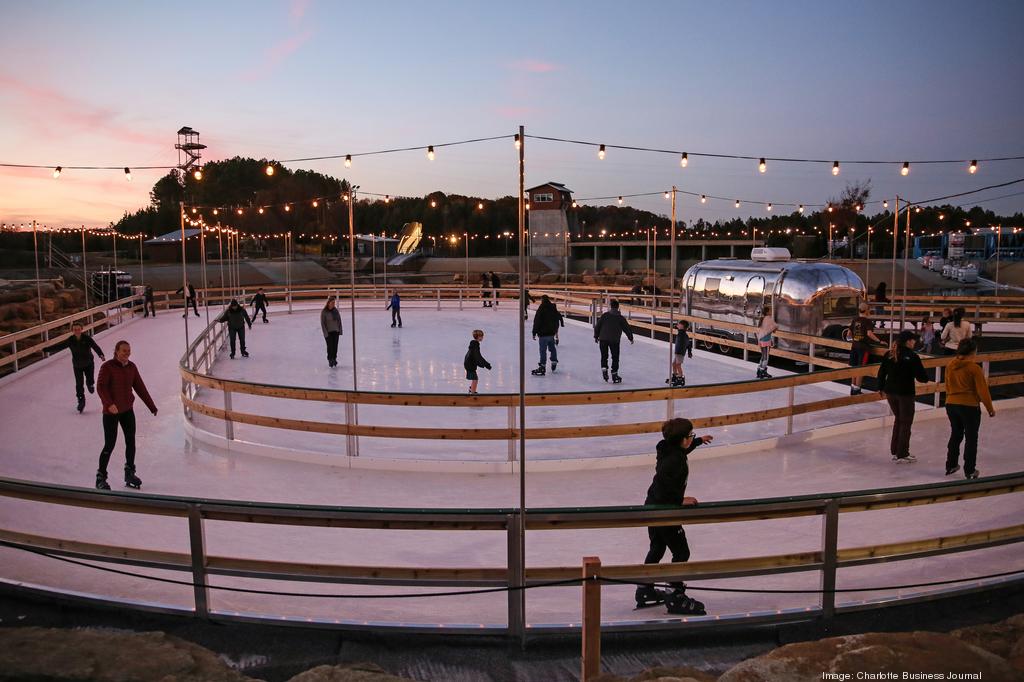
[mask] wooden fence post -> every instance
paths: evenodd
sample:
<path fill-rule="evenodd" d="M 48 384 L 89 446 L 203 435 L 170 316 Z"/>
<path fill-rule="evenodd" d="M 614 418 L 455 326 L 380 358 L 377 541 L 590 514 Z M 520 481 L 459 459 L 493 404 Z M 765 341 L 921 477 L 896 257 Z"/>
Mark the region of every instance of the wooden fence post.
<path fill-rule="evenodd" d="M 601 585 L 596 579 L 600 572 L 601 564 L 600 557 L 583 557 L 582 570 L 582 643 L 581 682 L 588 682 L 600 674 L 600 657 Z"/>

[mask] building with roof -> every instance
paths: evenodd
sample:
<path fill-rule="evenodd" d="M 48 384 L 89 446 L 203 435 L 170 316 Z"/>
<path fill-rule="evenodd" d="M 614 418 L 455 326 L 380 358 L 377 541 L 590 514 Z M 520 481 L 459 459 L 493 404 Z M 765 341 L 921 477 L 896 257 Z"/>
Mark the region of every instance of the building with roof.
<path fill-rule="evenodd" d="M 531 256 L 546 256 L 562 258 L 567 254 L 568 211 L 572 203 L 572 191 L 561 183 L 551 181 L 526 190 L 530 209 L 528 214 L 529 228 L 529 252 Z"/>

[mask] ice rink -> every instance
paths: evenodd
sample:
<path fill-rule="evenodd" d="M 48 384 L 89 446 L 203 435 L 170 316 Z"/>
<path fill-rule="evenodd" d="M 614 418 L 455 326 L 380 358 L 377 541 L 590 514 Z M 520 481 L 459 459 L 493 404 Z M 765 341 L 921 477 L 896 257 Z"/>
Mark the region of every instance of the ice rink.
<path fill-rule="evenodd" d="M 155 418 L 138 402 L 138 469 L 146 493 L 204 498 L 356 506 L 442 508 L 511 507 L 518 505 L 518 476 L 475 472 L 353 468 L 346 464 L 342 438 L 240 426 L 237 437 L 337 456 L 337 463 L 311 463 L 188 444 L 181 405 L 178 363 L 186 343 L 181 316 L 172 312 L 130 322 L 96 337 L 109 358 L 117 338 L 132 342 L 133 356 L 161 412 Z M 809 427 L 886 415 L 885 405 L 877 402 L 794 419 L 796 434 L 767 449 L 718 455 L 715 448 L 782 434 L 783 420 L 711 430 L 715 446 L 698 449 L 691 458 L 688 494 L 706 502 L 945 482 L 942 469 L 948 422 L 924 406 L 919 413 L 911 448 L 919 462 L 896 466 L 888 456 L 889 427 L 875 420 L 838 435 L 809 439 Z M 487 332 L 482 349 L 495 371 L 480 373 L 482 394 L 517 390 L 517 318 L 513 310 L 405 307 L 403 329 L 392 329 L 382 303 L 379 309 L 358 309 L 357 346 L 360 390 L 466 393 L 462 359 L 474 326 Z M 66 351 L 0 382 L 0 476 L 91 488 L 102 438 L 98 398 L 90 396 L 84 415 L 76 414 L 70 359 Z M 210 522 L 205 527 L 209 554 L 362 565 L 427 566 L 505 566 L 506 538 L 501 531 L 395 531 L 288 527 Z M 269 325 L 256 321 L 248 342 L 251 358 L 230 360 L 223 353 L 213 368 L 218 376 L 295 386 L 350 388 L 352 363 L 349 309 L 342 305 L 345 334 L 339 349 L 340 368 L 328 370 L 316 310 L 285 314 L 275 305 Z M 331 620 L 430 623 L 504 623 L 505 595 L 382 601 L 285 598 L 214 592 L 212 607 L 221 610 Z M 0 504 L 5 527 L 16 531 L 160 550 L 188 552 L 188 532 L 184 520 L 49 505 L 6 498 Z M 916 539 L 1020 523 L 1024 502 L 1017 494 L 935 505 L 842 515 L 840 548 Z M 138 601 L 191 606 L 190 588 L 113 575 L 6 548 L 0 550 L 4 579 Z M 562 507 L 642 504 L 652 472 L 650 464 L 527 472 L 527 506 Z M 695 561 L 820 549 L 820 518 L 691 526 L 687 531 Z M 839 587 L 888 585 L 982 574 L 1021 567 L 1019 546 L 1009 545 L 970 553 L 841 570 Z M 644 527 L 595 531 L 532 531 L 526 536 L 529 566 L 578 565 L 583 555 L 598 555 L 605 564 L 640 563 L 648 546 Z M 597 348 L 586 325 L 568 322 L 560 340 L 558 373 L 526 378 L 530 391 L 594 391 L 614 388 L 601 380 Z M 361 438 L 361 457 L 388 459 L 505 460 L 506 442 L 439 442 Z M 982 421 L 979 468 L 984 476 L 1024 469 L 1017 441 L 1024 408 L 997 404 L 997 417 Z M 362 408 L 360 423 L 445 426 L 506 425 L 505 408 Z M 622 454 L 650 455 L 658 438 L 653 435 L 531 443 L 527 460 L 596 459 Z M 665 402 L 573 408 L 530 408 L 526 425 L 618 423 L 664 419 Z M 621 389 L 665 386 L 667 345 L 639 339 L 623 346 Z M 816 598 L 806 595 L 694 593 L 715 616 L 812 605 Z M 579 619 L 579 588 L 551 588 L 528 593 L 530 623 L 564 623 Z M 755 365 L 699 351 L 686 363 L 688 385 L 751 379 Z M 394 592 L 407 588 L 289 583 L 218 577 L 213 584 L 327 593 Z M 613 621 L 664 617 L 660 608 L 634 612 L 630 586 L 604 587 L 603 619 Z M 751 411 L 750 398 L 676 400 L 675 415 L 698 416 Z M 732 587 L 816 589 L 817 572 L 711 582 Z M 300 401 L 277 401 L 275 413 L 327 421 L 333 408 Z M 846 386 L 800 388 L 799 402 L 846 394 Z M 784 390 L 756 393 L 757 405 L 785 405 Z M 124 454 L 120 442 L 110 463 L 111 480 L 116 490 Z M 261 412 L 263 399 L 238 396 L 234 409 Z M 894 595 L 870 592 L 842 595 L 840 602 Z M 536 366 L 536 344 L 527 338 L 527 369 Z M 182 579 L 184 575 L 132 567 L 133 571 Z"/>

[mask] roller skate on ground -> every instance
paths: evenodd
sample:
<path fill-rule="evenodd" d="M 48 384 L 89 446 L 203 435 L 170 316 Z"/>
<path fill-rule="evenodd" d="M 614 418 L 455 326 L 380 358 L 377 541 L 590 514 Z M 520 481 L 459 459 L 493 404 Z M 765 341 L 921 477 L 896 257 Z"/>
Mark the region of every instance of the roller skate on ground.
<path fill-rule="evenodd" d="M 602 375 L 605 382 L 609 381 L 609 376 L 608 371 L 606 368 L 602 368 Z"/>
<path fill-rule="evenodd" d="M 701 602 L 687 596 L 685 592 L 685 585 L 675 586 L 670 595 L 666 598 L 665 603 L 668 613 L 678 615 L 706 615 L 705 605 Z"/>
<path fill-rule="evenodd" d="M 97 470 L 95 486 L 97 490 L 110 490 L 110 486 L 107 480 L 107 476 L 106 472 L 98 471 Z"/>
<path fill-rule="evenodd" d="M 125 466 L 124 472 L 125 486 L 131 488 L 137 489 L 141 488 L 142 483 L 141 479 L 136 476 L 134 466 Z"/>
<path fill-rule="evenodd" d="M 616 384 L 622 383 L 622 379 L 618 374 L 613 372 L 612 375 L 612 382 Z"/>
<path fill-rule="evenodd" d="M 535 376 L 546 376 L 546 370 L 545 365 L 539 365 L 537 368 L 531 371 L 531 374 Z"/>
<path fill-rule="evenodd" d="M 672 593 L 672 590 L 665 588 L 660 588 L 652 584 L 648 585 L 638 586 L 635 592 L 636 609 L 646 608 L 663 604 Z"/>

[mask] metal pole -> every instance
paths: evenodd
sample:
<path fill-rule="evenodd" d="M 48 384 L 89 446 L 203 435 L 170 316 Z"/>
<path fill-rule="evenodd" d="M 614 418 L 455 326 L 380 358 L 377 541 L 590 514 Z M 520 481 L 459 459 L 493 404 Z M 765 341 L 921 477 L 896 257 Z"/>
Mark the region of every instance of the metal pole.
<path fill-rule="evenodd" d="M 184 203 L 182 200 L 179 204 L 179 215 L 182 255 L 182 281 L 184 305 L 185 333 L 185 347 L 187 352 L 189 344 L 189 337 L 188 322 L 189 322 L 187 301 L 188 293 L 187 283 L 188 285 L 187 273 L 185 231 L 185 214 Z"/>
<path fill-rule="evenodd" d="M 139 238 L 140 245 L 139 250 L 140 275 L 142 287 L 145 287 L 144 267 L 143 256 L 143 239 L 144 235 L 140 231 Z"/>
<path fill-rule="evenodd" d="M 83 280 L 83 286 L 85 297 L 85 308 L 89 309 L 89 289 L 86 259 L 85 225 L 81 225 L 82 256 Z"/>
<path fill-rule="evenodd" d="M 463 288 L 468 287 L 469 283 L 469 242 L 470 238 L 467 230 L 464 234 L 465 240 L 465 274 L 464 279 Z"/>
<path fill-rule="evenodd" d="M 520 125 L 519 130 L 518 171 L 518 216 L 519 238 L 519 309 L 518 313 L 519 341 L 519 447 L 520 454 L 519 499 L 520 523 L 518 528 L 519 534 L 519 550 L 518 558 L 522 564 L 518 567 L 520 582 L 519 587 L 525 587 L 525 563 L 526 549 L 525 545 L 526 517 L 526 489 L 525 390 L 525 316 L 526 306 L 524 273 L 525 269 L 525 204 L 524 200 L 525 184 L 525 126 Z M 525 626 L 525 590 L 520 589 L 519 594 L 519 606 L 523 613 Z M 525 647 L 525 627 L 521 644 Z"/>
<path fill-rule="evenodd" d="M 200 223 L 200 234 L 201 256 L 203 283 L 204 306 L 206 314 L 207 328 L 210 324 L 209 299 L 207 265 L 205 246 L 205 224 Z"/>
<path fill-rule="evenodd" d="M 995 280 L 996 286 L 997 292 L 999 288 L 999 277 L 1000 261 L 1001 239 L 1001 235 L 1002 229 L 1000 224 L 997 228 L 997 240 L 996 263 Z"/>
<path fill-rule="evenodd" d="M 893 250 L 891 268 L 891 277 L 890 281 L 895 288 L 896 255 L 898 247 L 898 243 L 899 225 L 898 221 L 899 211 L 899 198 L 897 194 L 895 201 L 896 212 L 894 213 L 893 236 Z M 895 320 L 895 311 L 892 305 L 890 305 L 889 326 L 891 338 Z M 909 204 L 906 209 L 909 211 Z"/>
<path fill-rule="evenodd" d="M 351 343 L 353 363 L 352 368 L 352 377 L 353 391 L 357 391 L 357 363 L 355 308 L 355 273 L 354 250 L 354 206 L 357 186 L 352 185 L 349 190 L 348 215 L 348 224 L 350 260 L 350 303 L 351 325 Z"/>
<path fill-rule="evenodd" d="M 223 306 L 224 290 L 225 285 L 224 276 L 224 265 L 223 242 L 223 230 L 220 225 L 219 220 L 217 225 L 218 235 L 219 262 L 220 276 L 220 301 Z"/>
<path fill-rule="evenodd" d="M 677 202 L 677 189 L 674 184 L 672 188 L 671 217 L 671 249 L 669 311 L 668 352 L 669 350 L 668 361 L 669 376 L 672 376 L 673 345 L 674 317 L 676 274 L 676 232 L 677 218 L 676 214 Z M 672 410 L 672 400 L 669 398 L 669 409 Z"/>
<path fill-rule="evenodd" d="M 117 253 L 116 240 L 117 234 L 116 229 L 113 233 L 113 267 L 116 272 L 117 270 Z M 117 287 L 115 283 L 115 294 L 114 296 L 115 300 L 118 298 L 117 293 Z M 116 282 L 116 277 L 114 281 Z"/>
<path fill-rule="evenodd" d="M 907 298 L 908 262 L 910 247 L 911 215 L 911 211 L 906 211 L 906 231 L 904 243 L 903 274 L 903 282 L 902 287 L 903 291 L 903 295 L 901 303 L 901 331 L 905 325 Z"/>
<path fill-rule="evenodd" d="M 288 312 L 292 313 L 291 275 L 292 243 L 293 236 L 291 231 L 288 231 L 286 238 L 286 293 L 288 305 Z"/>
<path fill-rule="evenodd" d="M 388 258 L 387 249 L 387 240 L 386 231 L 382 231 L 382 235 L 384 247 L 383 273 L 384 297 L 388 299 L 387 263 Z M 467 260 L 468 258 L 468 234 L 467 236 Z M 467 278 L 468 276 L 468 259 L 467 261 Z"/>
<path fill-rule="evenodd" d="M 41 293 L 41 286 L 39 270 L 38 255 L 37 232 L 37 221 L 33 219 L 33 238 L 35 265 L 35 274 L 37 293 L 38 312 L 40 321 L 43 321 L 43 317 Z"/>

